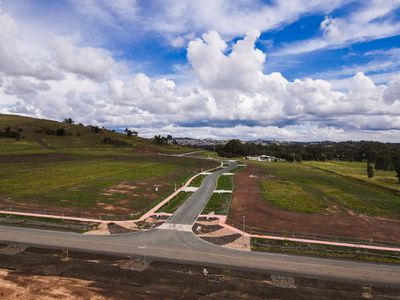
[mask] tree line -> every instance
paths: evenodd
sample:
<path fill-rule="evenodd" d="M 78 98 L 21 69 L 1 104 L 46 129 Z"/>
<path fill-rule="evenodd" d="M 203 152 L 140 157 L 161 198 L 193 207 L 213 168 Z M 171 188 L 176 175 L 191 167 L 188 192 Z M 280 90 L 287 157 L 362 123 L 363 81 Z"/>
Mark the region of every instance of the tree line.
<path fill-rule="evenodd" d="M 247 142 L 242 142 L 239 140 L 235 139 L 230 141 L 223 145 L 216 146 L 216 150 L 221 157 L 230 157 L 262 155 L 268 155 L 284 159 L 288 161 L 300 161 L 304 160 L 309 161 L 324 161 L 331 160 L 354 161 L 367 161 L 374 164 L 376 169 L 385 170 L 393 170 L 397 161 L 400 160 L 400 144 L 363 141 L 356 142 L 352 141 L 340 142 L 298 143 L 271 143 L 266 145 Z"/>

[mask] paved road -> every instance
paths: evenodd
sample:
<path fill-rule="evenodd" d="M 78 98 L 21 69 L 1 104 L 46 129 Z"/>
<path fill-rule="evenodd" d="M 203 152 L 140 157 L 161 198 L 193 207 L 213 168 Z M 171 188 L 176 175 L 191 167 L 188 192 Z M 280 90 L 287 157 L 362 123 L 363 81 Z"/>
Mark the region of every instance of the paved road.
<path fill-rule="evenodd" d="M 365 263 L 349 261 L 267 253 L 248 252 L 224 248 L 211 244 L 196 237 L 192 232 L 175 230 L 157 229 L 145 232 L 106 236 L 84 235 L 73 233 L 51 231 L 13 227 L 0 226 L 0 241 L 9 243 L 16 242 L 42 247 L 50 247 L 90 252 L 129 256 L 144 256 L 164 260 L 168 260 L 214 266 L 225 266 L 258 270 L 262 270 L 321 278 L 357 281 L 365 284 L 376 283 L 395 285 L 400 285 L 400 269 L 399 265 Z M 209 196 L 208 192 L 214 188 L 217 175 L 210 175 L 200 189 L 189 198 L 187 204 L 186 202 L 167 223 L 174 225 L 181 224 L 188 226 L 193 223 L 198 213 L 200 213 Z"/>
<path fill-rule="evenodd" d="M 219 175 L 229 170 L 237 167 L 237 164 L 234 162 L 229 162 L 229 167 L 224 169 L 219 170 L 215 172 L 208 176 L 204 179 L 202 184 L 197 191 L 190 196 L 176 211 L 173 215 L 166 223 L 173 224 L 191 225 L 196 221 L 197 217 L 202 211 L 207 202 L 208 198 L 213 192 L 216 186 L 216 182 Z"/>

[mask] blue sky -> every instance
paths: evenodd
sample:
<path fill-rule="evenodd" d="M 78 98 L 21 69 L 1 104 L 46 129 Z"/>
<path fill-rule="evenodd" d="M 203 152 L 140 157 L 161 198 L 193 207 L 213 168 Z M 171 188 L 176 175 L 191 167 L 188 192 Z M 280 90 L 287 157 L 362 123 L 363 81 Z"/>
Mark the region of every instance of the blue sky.
<path fill-rule="evenodd" d="M 0 112 L 15 113 L 62 120 L 67 115 L 87 123 L 95 123 L 115 128 L 133 127 L 145 136 L 161 133 L 182 136 L 226 138 L 238 137 L 243 139 L 268 138 L 305 140 L 326 139 L 338 140 L 355 139 L 369 139 L 400 142 L 400 4 L 400 0 L 350 1 L 340 0 L 244 1 L 206 0 L 202 1 L 80 0 L 2 0 L 0 6 L 0 81 Z"/>

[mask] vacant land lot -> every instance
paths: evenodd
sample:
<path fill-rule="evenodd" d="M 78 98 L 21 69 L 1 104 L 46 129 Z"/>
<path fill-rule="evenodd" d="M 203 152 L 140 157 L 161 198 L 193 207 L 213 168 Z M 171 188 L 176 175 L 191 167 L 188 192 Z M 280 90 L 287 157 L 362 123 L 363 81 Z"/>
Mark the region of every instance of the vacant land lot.
<path fill-rule="evenodd" d="M 222 215 L 226 215 L 228 213 L 230 200 L 231 200 L 231 194 L 229 193 L 214 193 L 210 198 L 207 203 L 202 213 L 203 214 L 207 214 L 211 212 L 213 212 L 216 214 Z"/>
<path fill-rule="evenodd" d="M 389 171 L 375 170 L 373 178 L 368 178 L 366 168 L 367 170 L 367 162 L 355 162 L 333 161 L 325 162 L 308 161 L 302 163 L 312 167 L 318 168 L 343 175 L 352 177 L 370 183 L 382 186 L 388 188 L 400 191 L 400 185 L 394 171 Z"/>
<path fill-rule="evenodd" d="M 247 168 L 238 173 L 235 177 L 235 188 L 230 213 L 230 220 L 240 223 L 245 214 L 248 226 L 262 227 L 269 229 L 315 234 L 324 234 L 393 241 L 400 242 L 400 197 L 396 192 L 357 180 L 310 167 L 302 164 L 284 163 L 250 163 Z"/>
<path fill-rule="evenodd" d="M 140 211 L 173 191 L 175 184 L 180 185 L 195 172 L 202 168 L 214 166 L 214 162 L 186 158 L 128 153 L 124 151 L 119 152 L 114 149 L 101 151 L 84 149 L 76 149 L 62 153 L 55 153 L 0 156 L 0 207 L 15 206 L 26 208 L 45 208 L 52 209 L 57 208 L 76 211 L 111 213 L 135 213 Z"/>
<path fill-rule="evenodd" d="M 217 182 L 217 186 L 216 189 L 219 190 L 232 190 L 233 188 L 233 176 L 227 175 L 220 175 Z"/>

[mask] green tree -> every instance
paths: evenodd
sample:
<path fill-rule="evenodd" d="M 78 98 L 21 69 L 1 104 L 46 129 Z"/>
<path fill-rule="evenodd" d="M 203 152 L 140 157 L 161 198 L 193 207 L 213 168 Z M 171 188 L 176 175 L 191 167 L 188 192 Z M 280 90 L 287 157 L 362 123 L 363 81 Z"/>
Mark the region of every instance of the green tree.
<path fill-rule="evenodd" d="M 132 131 L 127 128 L 126 127 L 125 132 L 127 136 L 127 137 L 131 137 L 132 135 Z"/>
<path fill-rule="evenodd" d="M 396 177 L 398 178 L 399 184 L 400 182 L 400 159 L 398 159 L 395 163 L 394 169 L 396 173 Z"/>
<path fill-rule="evenodd" d="M 66 118 L 65 120 L 64 118 L 64 123 L 70 124 L 74 124 L 74 120 L 73 122 L 72 118 Z"/>
<path fill-rule="evenodd" d="M 65 134 L 65 129 L 63 128 L 58 128 L 56 131 L 56 135 L 59 136 L 64 136 Z"/>
<path fill-rule="evenodd" d="M 372 164 L 368 162 L 367 165 L 367 172 L 368 178 L 373 178 L 374 176 L 374 168 Z"/>

